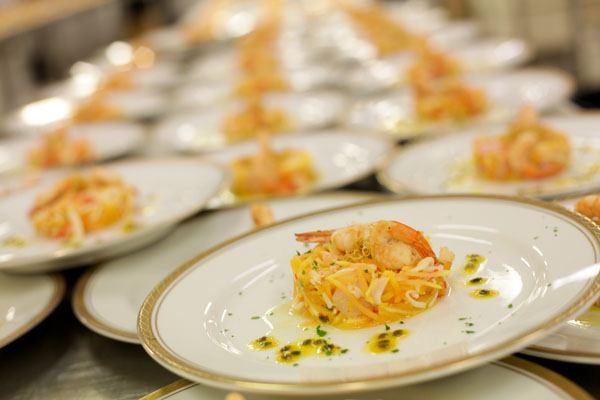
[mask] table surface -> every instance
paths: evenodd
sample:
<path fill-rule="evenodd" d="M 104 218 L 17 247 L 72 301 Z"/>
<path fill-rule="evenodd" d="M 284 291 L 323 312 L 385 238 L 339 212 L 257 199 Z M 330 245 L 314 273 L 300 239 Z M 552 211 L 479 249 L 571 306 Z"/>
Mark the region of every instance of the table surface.
<path fill-rule="evenodd" d="M 180 379 L 154 362 L 139 345 L 127 344 L 103 337 L 85 328 L 75 317 L 71 308 L 71 293 L 78 278 L 85 268 L 64 271 L 68 286 L 65 297 L 56 310 L 44 321 L 30 332 L 0 350 L 0 398 L 22 400 L 113 399 L 117 400 L 136 399 Z M 600 398 L 600 366 L 567 363 L 520 355 L 519 356 L 546 367 L 572 380 L 596 398 Z M 354 190 L 383 190 L 372 176 L 347 188 Z"/>

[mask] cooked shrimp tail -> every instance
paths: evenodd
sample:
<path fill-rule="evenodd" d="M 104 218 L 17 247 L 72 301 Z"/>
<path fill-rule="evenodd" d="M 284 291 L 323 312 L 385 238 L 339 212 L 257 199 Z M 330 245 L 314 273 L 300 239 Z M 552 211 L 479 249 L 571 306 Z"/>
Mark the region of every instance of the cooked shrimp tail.
<path fill-rule="evenodd" d="M 274 217 L 272 211 L 269 206 L 263 203 L 256 203 L 251 206 L 251 211 L 250 209 L 251 214 L 255 227 L 260 227 L 268 225 L 274 223 Z"/>
<path fill-rule="evenodd" d="M 320 230 L 322 231 L 317 231 L 301 233 L 296 233 L 295 235 L 297 241 L 307 243 L 327 243 L 331 238 L 331 236 L 335 230 Z"/>

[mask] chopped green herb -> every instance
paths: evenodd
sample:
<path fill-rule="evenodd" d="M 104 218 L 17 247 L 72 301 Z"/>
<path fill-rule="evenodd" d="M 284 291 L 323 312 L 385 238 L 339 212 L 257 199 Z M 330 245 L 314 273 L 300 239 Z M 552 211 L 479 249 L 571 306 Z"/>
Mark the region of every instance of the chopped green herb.
<path fill-rule="evenodd" d="M 470 327 L 475 325 L 473 324 L 475 323 L 468 322 L 466 322 L 465 325 Z"/>
<path fill-rule="evenodd" d="M 272 316 L 273 314 L 273 312 L 270 312 L 269 316 Z"/>
<path fill-rule="evenodd" d="M 404 324 L 404 321 L 399 321 L 399 324 Z"/>
<path fill-rule="evenodd" d="M 238 295 L 241 296 L 242 294 L 241 290 L 239 293 L 238 291 Z"/>
<path fill-rule="evenodd" d="M 460 317 L 462 318 L 458 318 L 458 320 L 462 321 L 467 319 L 467 317 Z"/>
<path fill-rule="evenodd" d="M 390 352 L 395 353 L 396 353 L 400 351 L 397 349 L 395 349 Z"/>
<path fill-rule="evenodd" d="M 548 282 L 547 287 L 551 287 L 552 285 L 553 284 L 549 283 Z"/>
<path fill-rule="evenodd" d="M 386 323 L 385 326 L 385 330 L 388 331 L 390 330 L 390 325 L 389 327 Z"/>
<path fill-rule="evenodd" d="M 251 317 L 251 319 L 255 320 L 260 319 L 260 316 L 255 316 Z"/>
<path fill-rule="evenodd" d="M 472 334 L 476 332 L 472 330 L 465 330 L 461 332 L 468 334 Z"/>
<path fill-rule="evenodd" d="M 320 325 L 319 324 L 316 328 L 316 332 L 319 337 L 323 337 L 328 334 L 327 333 L 326 331 L 322 330 Z"/>
<path fill-rule="evenodd" d="M 228 332 L 229 330 L 228 329 L 224 329 L 224 332 Z"/>
<path fill-rule="evenodd" d="M 341 352 L 341 354 L 344 354 L 348 352 L 350 350 L 348 349 L 342 349 Z"/>
<path fill-rule="evenodd" d="M 301 274 L 304 275 L 305 274 L 305 270 L 303 270 L 305 269 L 301 270 Z"/>
<path fill-rule="evenodd" d="M 447 342 L 445 341 L 442 343 L 445 345 L 447 345 Z"/>
<path fill-rule="evenodd" d="M 512 303 L 508 305 L 508 308 L 513 308 L 513 304 Z"/>
<path fill-rule="evenodd" d="M 304 243 L 304 244 L 305 247 L 309 247 L 310 246 L 309 243 Z"/>
<path fill-rule="evenodd" d="M 328 265 L 332 266 L 334 265 L 334 264 L 333 262 Z"/>
<path fill-rule="evenodd" d="M 228 316 L 232 316 L 233 314 L 232 313 L 228 313 Z"/>
<path fill-rule="evenodd" d="M 299 257 L 301 254 L 298 250 L 297 250 L 296 252 Z"/>
<path fill-rule="evenodd" d="M 364 272 L 367 273 L 369 272 L 368 269 L 365 269 Z"/>
<path fill-rule="evenodd" d="M 293 367 L 296 367 L 300 364 L 296 363 L 295 363 L 294 362 Z"/>
<path fill-rule="evenodd" d="M 303 331 L 307 331 L 308 329 L 306 326 L 304 329 L 303 327 Z"/>
<path fill-rule="evenodd" d="M 536 240 L 540 237 L 536 236 L 532 239 Z"/>

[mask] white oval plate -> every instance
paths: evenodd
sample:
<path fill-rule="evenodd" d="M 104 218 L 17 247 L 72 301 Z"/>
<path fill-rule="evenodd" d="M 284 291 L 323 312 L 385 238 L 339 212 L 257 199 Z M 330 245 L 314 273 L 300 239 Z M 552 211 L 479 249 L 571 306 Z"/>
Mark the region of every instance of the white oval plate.
<path fill-rule="evenodd" d="M 596 307 L 592 307 L 576 318 L 574 318 L 563 324 L 560 329 L 547 336 L 521 352 L 538 357 L 562 361 L 600 365 L 600 310 Z M 577 196 L 555 202 L 572 211 L 576 202 L 584 196 Z"/>
<path fill-rule="evenodd" d="M 235 101 L 225 106 L 208 108 L 204 110 L 178 114 L 168 117 L 157 124 L 153 131 L 155 139 L 169 149 L 181 152 L 198 152 L 215 150 L 228 146 L 227 140 L 222 131 L 222 122 L 227 116 L 240 111 L 244 107 L 242 103 Z M 311 130 L 326 128 L 334 125 L 341 119 L 346 108 L 347 101 L 345 97 L 339 93 L 331 91 L 297 93 L 293 92 L 271 93 L 265 97 L 265 106 L 282 110 L 288 118 L 290 126 L 288 131 Z"/>
<path fill-rule="evenodd" d="M 452 400 L 458 399 L 469 400 L 479 400 L 483 396 L 490 400 L 504 400 L 508 398 L 515 400 L 543 399 L 550 400 L 592 400 L 591 396 L 570 380 L 548 369 L 531 362 L 515 357 L 508 357 L 499 361 L 495 361 L 476 370 L 431 382 L 394 389 L 351 395 L 354 400 L 396 400 L 400 398 L 407 400 L 423 399 Z M 181 380 L 156 391 L 139 400 L 194 400 L 198 399 L 209 400 L 225 400 L 228 392 L 185 380 Z M 247 400 L 282 400 L 290 398 L 260 395 L 243 394 Z M 349 400 L 347 395 L 327 397 L 331 400 Z"/>
<path fill-rule="evenodd" d="M 144 143 L 144 128 L 140 125 L 133 123 L 115 121 L 89 124 L 74 125 L 68 128 L 67 135 L 74 140 L 84 139 L 90 143 L 93 153 L 93 162 L 103 161 L 119 157 L 137 151 Z M 21 140 L 9 140 L 0 142 L 0 173 L 23 168 L 27 166 L 27 152 L 38 145 L 39 140 L 28 138 Z"/>
<path fill-rule="evenodd" d="M 453 48 L 448 52 L 451 57 L 459 62 L 465 75 L 498 70 L 503 70 L 516 67 L 525 63 L 532 57 L 532 50 L 522 39 L 508 39 L 492 38 L 469 43 L 457 48 Z M 350 69 L 345 75 L 345 81 L 352 90 L 363 93 L 370 93 L 391 88 L 397 85 L 405 86 L 406 82 L 404 78 L 408 70 L 415 62 L 415 54 L 411 52 L 405 52 L 381 59 L 369 61 Z"/>
<path fill-rule="evenodd" d="M 600 288 L 600 229 L 588 220 L 555 205 L 523 198 L 448 195 L 373 201 L 312 214 L 285 221 L 226 242 L 194 258 L 173 272 L 154 289 L 143 304 L 138 321 L 138 333 L 144 347 L 157 362 L 182 377 L 212 386 L 275 394 L 313 395 L 377 389 L 422 382 L 479 366 L 523 348 L 591 304 Z M 412 332 L 399 346 L 399 352 L 380 355 L 365 354 L 361 349 L 372 335 L 383 330 L 383 326 L 357 330 L 339 330 L 325 324 L 328 340 L 350 351 L 328 359 L 316 357 L 299 360 L 297 367 L 274 362 L 275 350 L 256 352 L 246 349 L 247 344 L 264 334 L 271 334 L 282 343 L 314 336 L 314 327 L 305 333 L 297 325 L 306 319 L 287 315 L 281 308 L 292 296 L 292 273 L 289 262 L 296 252 L 307 248 L 294 240 L 294 233 L 339 227 L 354 222 L 366 222 L 393 218 L 425 232 L 435 250 L 446 245 L 456 253 L 456 264 L 449 278 L 450 293 L 432 309 L 391 327 L 407 329 Z M 468 296 L 474 288 L 463 286 L 468 277 L 460 268 L 465 256 L 474 253 L 483 255 L 488 259 L 477 275 L 491 278 L 485 287 L 500 292 L 494 299 L 478 300 Z"/>
<path fill-rule="evenodd" d="M 121 224 L 86 236 L 81 246 L 76 248 L 64 246 L 60 240 L 50 240 L 37 236 L 28 218 L 28 212 L 34 201 L 36 195 L 54 183 L 66 171 L 48 173 L 38 185 L 15 192 L 0 199 L 0 225 L 3 229 L 0 235 L 0 243 L 11 237 L 20 237 L 30 242 L 25 247 L 11 247 L 0 244 L 0 270 L 6 270 L 17 273 L 25 273 L 55 270 L 94 262 L 132 250 L 150 242 L 163 235 L 177 223 L 202 209 L 209 198 L 222 188 L 226 181 L 227 174 L 222 168 L 194 160 L 172 159 L 120 162 L 107 166 L 121 175 L 125 182 L 132 184 L 138 190 L 139 210 L 135 215 L 134 220 L 141 228 L 126 234 L 121 233 Z"/>
<path fill-rule="evenodd" d="M 223 241 L 253 229 L 249 207 L 238 207 L 204 214 L 184 223 L 169 236 L 151 249 L 146 249 L 104 264 L 91 270 L 79 279 L 73 295 L 73 310 L 78 319 L 85 325 L 94 331 L 110 338 L 132 343 L 139 343 L 136 327 L 137 317 L 143 301 L 150 291 L 173 269 L 193 256 Z M 305 213 L 358 202 L 375 197 L 375 193 L 361 192 L 326 193 L 307 197 L 294 197 L 267 201 L 277 221 Z M 202 236 L 203 240 L 198 241 L 198 236 Z"/>
<path fill-rule="evenodd" d="M 326 131 L 315 133 L 302 133 L 272 137 L 271 144 L 275 150 L 292 149 L 304 150 L 311 154 L 313 166 L 317 174 L 317 179 L 307 191 L 311 193 L 330 189 L 339 188 L 365 177 L 379 167 L 385 158 L 392 151 L 394 144 L 387 138 L 375 135 L 358 134 L 340 130 L 341 131 Z M 207 155 L 206 158 L 227 167 L 236 159 L 256 153 L 259 149 L 257 141 L 246 141 Z M 218 208 L 234 204 L 246 203 L 253 199 L 238 197 L 230 191 L 225 191 L 209 201 L 209 208 Z"/>
<path fill-rule="evenodd" d="M 541 111 L 546 111 L 565 102 L 573 92 L 574 87 L 572 77 L 558 70 L 548 69 L 529 68 L 507 72 L 468 77 L 467 82 L 484 90 L 490 104 L 489 110 L 481 115 L 463 123 L 443 123 L 424 121 L 418 119 L 415 114 L 415 107 L 412 93 L 408 90 L 404 90 L 372 96 L 356 102 L 351 109 L 346 123 L 352 127 L 388 132 L 393 135 L 405 137 L 412 137 L 425 133 L 432 134 L 445 132 L 462 128 L 468 125 L 505 121 L 515 116 L 519 108 L 526 103 L 532 104 Z"/>
<path fill-rule="evenodd" d="M 32 329 L 54 310 L 62 298 L 65 290 L 65 282 L 63 276 L 57 274 L 51 275 L 17 276 L 0 273 L 0 349 Z"/>
<path fill-rule="evenodd" d="M 572 142 L 573 148 L 571 163 L 567 169 L 559 175 L 541 180 L 499 182 L 480 178 L 472 161 L 472 145 L 474 138 L 483 133 L 498 134 L 506 130 L 506 126 L 484 127 L 471 131 L 424 141 L 401 149 L 389 159 L 387 165 L 379 172 L 378 180 L 389 189 L 396 192 L 406 191 L 431 194 L 436 193 L 493 193 L 511 195 L 526 195 L 547 198 L 571 195 L 600 188 L 600 141 L 598 137 L 600 122 L 600 114 L 581 114 L 561 117 L 542 118 L 543 123 L 567 134 Z M 421 165 L 416 170 L 413 165 Z M 424 158 L 429 161 L 423 163 Z"/>
<path fill-rule="evenodd" d="M 128 119 L 143 119 L 152 118 L 167 112 L 169 105 L 167 98 L 157 91 L 139 89 L 141 90 L 123 91 L 111 91 L 106 93 L 106 102 L 108 105 L 116 108 L 122 112 L 122 117 Z"/>

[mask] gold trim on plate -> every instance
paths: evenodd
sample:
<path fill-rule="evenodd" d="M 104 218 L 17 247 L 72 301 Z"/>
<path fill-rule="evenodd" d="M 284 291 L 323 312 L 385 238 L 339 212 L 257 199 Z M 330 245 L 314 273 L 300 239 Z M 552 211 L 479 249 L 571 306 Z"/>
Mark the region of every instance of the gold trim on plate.
<path fill-rule="evenodd" d="M 547 368 L 530 361 L 513 356 L 509 356 L 501 360 L 491 362 L 490 364 L 507 369 L 515 373 L 520 374 L 545 386 L 553 390 L 559 389 L 570 396 L 575 400 L 593 400 L 593 397 L 582 388 L 567 378 Z M 194 387 L 200 384 L 184 379 L 182 379 L 157 390 L 139 399 L 140 400 L 161 400 Z"/>
<path fill-rule="evenodd" d="M 498 195 L 482 195 L 448 194 L 424 196 L 417 195 L 400 198 L 371 200 L 356 204 L 343 206 L 307 214 L 275 223 L 258 229 L 224 242 L 196 256 L 175 270 L 153 289 L 144 302 L 138 318 L 138 334 L 146 351 L 154 358 L 171 370 L 206 381 L 214 382 L 216 386 L 230 385 L 245 390 L 263 393 L 295 394 L 304 393 L 308 387 L 314 395 L 318 389 L 328 393 L 338 392 L 365 391 L 373 382 L 384 386 L 386 381 L 429 373 L 433 375 L 437 371 L 447 368 L 445 372 L 441 372 L 436 376 L 442 376 L 472 368 L 485 362 L 491 358 L 505 356 L 542 337 L 547 331 L 578 313 L 581 309 L 591 304 L 600 288 L 600 274 L 590 283 L 587 289 L 563 311 L 543 324 L 510 341 L 502 343 L 473 355 L 447 361 L 431 366 L 419 368 L 388 376 L 379 376 L 361 380 L 344 382 L 278 383 L 246 380 L 214 373 L 197 367 L 176 357 L 160 344 L 160 332 L 154 333 L 153 318 L 157 307 L 162 301 L 164 293 L 172 289 L 172 284 L 201 260 L 231 244 L 261 231 L 292 222 L 329 212 L 378 204 L 416 200 L 439 199 L 482 199 L 518 203 L 532 206 L 558 214 L 585 229 L 594 240 L 595 263 L 600 263 L 596 247 L 600 247 L 600 228 L 589 219 L 555 204 L 529 198 Z"/>
<path fill-rule="evenodd" d="M 54 292 L 45 307 L 26 324 L 18 330 L 14 332 L 10 335 L 4 338 L 0 339 L 0 349 L 23 335 L 32 329 L 45 319 L 58 305 L 65 292 L 66 285 L 64 277 L 61 274 L 56 273 L 48 275 L 53 280 L 54 288 Z"/>

